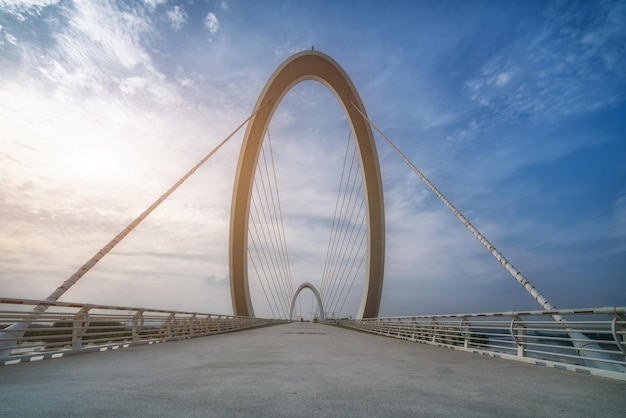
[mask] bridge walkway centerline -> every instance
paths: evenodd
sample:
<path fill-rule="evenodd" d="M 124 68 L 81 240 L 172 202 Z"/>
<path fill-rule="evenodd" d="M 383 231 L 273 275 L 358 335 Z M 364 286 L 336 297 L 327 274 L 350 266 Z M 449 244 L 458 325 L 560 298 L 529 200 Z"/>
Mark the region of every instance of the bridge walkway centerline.
<path fill-rule="evenodd" d="M 139 346 L 105 352 L 73 356 L 0 368 L 0 405 L 4 416 L 272 416 L 359 416 L 544 416 L 557 417 L 620 416 L 626 408 L 626 382 L 488 357 L 373 335 L 322 324 L 297 322 L 281 325 L 147 346 Z"/>

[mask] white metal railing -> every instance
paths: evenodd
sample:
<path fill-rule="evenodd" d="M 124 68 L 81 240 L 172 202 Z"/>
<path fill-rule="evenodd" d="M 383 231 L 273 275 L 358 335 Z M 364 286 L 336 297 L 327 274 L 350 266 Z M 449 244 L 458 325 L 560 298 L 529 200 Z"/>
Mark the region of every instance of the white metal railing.
<path fill-rule="evenodd" d="M 585 373 L 626 380 L 626 306 L 584 309 L 493 313 L 409 316 L 365 319 L 353 321 L 342 321 L 345 325 L 365 331 L 392 337 L 486 355 L 517 360 Z M 566 321 L 555 321 L 551 318 L 556 315 L 562 315 Z"/>
<path fill-rule="evenodd" d="M 141 308 L 112 306 L 6 298 L 0 298 L 0 365 L 8 365 L 28 361 L 62 357 L 63 355 L 122 348 L 142 344 L 150 344 L 233 331 L 285 321 L 235 316 Z M 44 313 L 33 313 L 32 309 L 41 304 L 49 305 Z"/>

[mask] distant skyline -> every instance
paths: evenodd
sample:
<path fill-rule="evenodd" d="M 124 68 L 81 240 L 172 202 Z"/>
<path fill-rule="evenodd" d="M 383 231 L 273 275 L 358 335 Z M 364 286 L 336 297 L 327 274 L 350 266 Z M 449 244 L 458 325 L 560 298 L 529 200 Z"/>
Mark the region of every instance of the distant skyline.
<path fill-rule="evenodd" d="M 469 220 L 558 308 L 626 305 L 626 1 L 508 1 L 377 2 L 317 1 L 110 1 L 0 0 L 0 296 L 41 299 L 51 292 L 249 116 L 263 86 L 277 66 L 294 53 L 314 47 L 335 59 L 353 80 L 371 119 Z M 161 206 L 61 299 L 68 301 L 220 313 L 232 313 L 228 274 L 228 230 L 232 188 L 243 129 Z M 377 139 L 385 196 L 387 254 L 380 316 L 540 309 L 525 292 L 383 141 Z M 308 82 L 297 85 L 282 101 L 271 125 L 293 257 L 294 289 L 307 280 L 318 287 L 328 239 L 322 228 L 333 215 L 325 209 L 334 202 L 348 126 L 337 100 L 320 83 Z M 270 315 L 263 298 L 256 289 L 253 298 L 257 316 Z M 355 315 L 362 288 L 357 288 L 342 315 Z"/>

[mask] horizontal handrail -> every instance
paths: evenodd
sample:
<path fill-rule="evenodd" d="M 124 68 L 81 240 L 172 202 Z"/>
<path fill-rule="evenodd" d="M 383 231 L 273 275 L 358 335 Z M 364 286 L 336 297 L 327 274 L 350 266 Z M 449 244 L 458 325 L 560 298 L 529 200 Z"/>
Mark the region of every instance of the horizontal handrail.
<path fill-rule="evenodd" d="M 545 311 L 517 311 L 505 312 L 407 316 L 372 318 L 341 322 L 347 326 L 377 334 L 491 356 L 517 360 L 585 373 L 626 380 L 626 307 L 599 307 L 601 308 L 564 309 Z M 553 321 L 554 315 L 564 316 L 565 321 Z"/>
<path fill-rule="evenodd" d="M 0 297 L 0 365 L 7 365 L 47 358 L 56 358 L 70 354 L 124 348 L 134 345 L 158 343 L 240 330 L 285 321 L 229 315 L 146 308 L 103 305 Z M 46 312 L 32 312 L 33 308 L 42 304 L 48 305 Z"/>

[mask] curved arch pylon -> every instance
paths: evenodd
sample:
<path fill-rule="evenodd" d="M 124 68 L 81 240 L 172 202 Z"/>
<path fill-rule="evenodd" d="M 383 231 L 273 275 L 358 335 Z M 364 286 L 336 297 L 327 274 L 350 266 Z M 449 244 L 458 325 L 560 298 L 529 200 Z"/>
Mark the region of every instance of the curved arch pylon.
<path fill-rule="evenodd" d="M 315 296 L 318 303 L 319 317 L 320 321 L 325 319 L 325 315 L 322 302 L 321 297 L 319 293 L 315 287 L 309 282 L 305 282 L 299 286 L 294 295 L 291 302 L 289 314 L 289 320 L 293 322 L 293 314 L 297 297 L 303 289 L 308 288 L 313 292 Z"/>
<path fill-rule="evenodd" d="M 366 279 L 357 318 L 377 317 L 382 291 L 385 248 L 383 191 L 377 152 L 370 126 L 356 108 L 366 115 L 365 109 L 353 84 L 343 69 L 330 57 L 320 52 L 311 50 L 295 54 L 283 62 L 270 77 L 259 97 L 254 108 L 255 115 L 248 124 L 239 157 L 233 190 L 230 224 L 229 259 L 231 294 L 234 315 L 254 316 L 249 291 L 247 261 L 248 220 L 253 182 L 258 158 L 264 136 L 274 112 L 284 95 L 294 86 L 302 81 L 313 80 L 322 83 L 335 95 L 343 109 L 354 135 L 361 162 L 362 176 L 365 186 L 365 195 L 367 211 L 367 246 Z"/>

